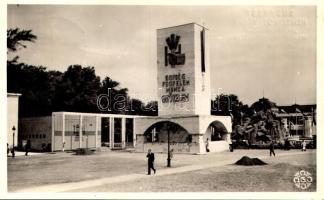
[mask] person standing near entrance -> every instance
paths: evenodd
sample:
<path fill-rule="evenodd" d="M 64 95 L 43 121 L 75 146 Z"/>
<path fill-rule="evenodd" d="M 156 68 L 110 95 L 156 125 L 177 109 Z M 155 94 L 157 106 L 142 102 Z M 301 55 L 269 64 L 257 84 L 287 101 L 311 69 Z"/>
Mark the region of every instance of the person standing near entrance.
<path fill-rule="evenodd" d="M 154 171 L 154 175 L 156 173 L 156 169 L 154 167 L 154 159 L 155 161 L 154 153 L 152 153 L 151 149 L 148 149 L 148 153 L 146 157 L 148 158 L 148 175 L 152 174 L 151 173 L 151 169 Z"/>
<path fill-rule="evenodd" d="M 170 151 L 170 159 L 173 159 L 173 154 L 174 150 L 172 148 Z"/>
<path fill-rule="evenodd" d="M 302 151 L 306 151 L 306 144 L 305 140 L 303 140 L 302 145 Z"/>
<path fill-rule="evenodd" d="M 209 150 L 210 145 L 209 138 L 207 138 L 206 145 L 206 152 L 210 152 L 210 148 Z"/>
<path fill-rule="evenodd" d="M 270 156 L 272 156 L 272 153 L 275 157 L 274 147 L 274 143 L 272 140 L 269 147 L 270 152 Z"/>
<path fill-rule="evenodd" d="M 28 152 L 30 151 L 31 145 L 31 141 L 29 140 L 27 140 L 27 142 L 25 146 L 25 156 L 28 156 Z"/>

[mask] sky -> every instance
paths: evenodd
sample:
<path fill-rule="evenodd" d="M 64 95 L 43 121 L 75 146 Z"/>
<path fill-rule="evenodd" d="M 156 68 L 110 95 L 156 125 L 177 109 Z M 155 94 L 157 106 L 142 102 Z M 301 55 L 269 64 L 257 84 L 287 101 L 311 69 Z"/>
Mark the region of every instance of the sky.
<path fill-rule="evenodd" d="M 203 25 L 209 29 L 211 92 L 214 97 L 217 93 L 236 94 L 242 102 L 250 105 L 263 96 L 280 105 L 301 104 L 316 104 L 316 8 L 311 6 L 172 6 L 138 6 L 94 5 L 9 5 L 7 17 L 8 28 L 15 28 L 30 29 L 38 37 L 35 43 L 27 43 L 28 47 L 17 52 L 8 54 L 9 58 L 18 54 L 21 62 L 29 64 L 46 66 L 49 70 L 65 71 L 69 65 L 76 64 L 95 67 L 96 72 L 102 79 L 107 76 L 121 83 L 122 87 L 128 88 L 131 96 L 146 101 L 157 99 L 156 29 L 194 22 Z"/>

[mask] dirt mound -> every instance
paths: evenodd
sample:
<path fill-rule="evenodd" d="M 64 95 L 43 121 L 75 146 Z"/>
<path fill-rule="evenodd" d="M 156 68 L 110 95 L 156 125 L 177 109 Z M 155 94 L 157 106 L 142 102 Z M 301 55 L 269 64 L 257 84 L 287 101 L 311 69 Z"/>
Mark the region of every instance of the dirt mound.
<path fill-rule="evenodd" d="M 256 165 L 265 165 L 268 164 L 264 162 L 258 158 L 252 158 L 252 160 L 255 166 Z"/>
<path fill-rule="evenodd" d="M 268 163 L 266 163 L 261 160 L 257 158 L 249 158 L 248 156 L 244 156 L 234 164 L 239 165 L 243 165 L 247 166 L 258 165 L 265 165 Z"/>

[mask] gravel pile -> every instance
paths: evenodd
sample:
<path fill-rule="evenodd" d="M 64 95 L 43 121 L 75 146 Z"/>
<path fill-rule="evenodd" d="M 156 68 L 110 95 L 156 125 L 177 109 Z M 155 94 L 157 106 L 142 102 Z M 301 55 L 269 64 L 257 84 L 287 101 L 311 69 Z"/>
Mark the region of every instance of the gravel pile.
<path fill-rule="evenodd" d="M 261 160 L 257 158 L 249 158 L 248 156 L 244 156 L 234 164 L 239 165 L 243 165 L 247 166 L 258 165 L 267 165 L 267 163 L 266 163 Z"/>

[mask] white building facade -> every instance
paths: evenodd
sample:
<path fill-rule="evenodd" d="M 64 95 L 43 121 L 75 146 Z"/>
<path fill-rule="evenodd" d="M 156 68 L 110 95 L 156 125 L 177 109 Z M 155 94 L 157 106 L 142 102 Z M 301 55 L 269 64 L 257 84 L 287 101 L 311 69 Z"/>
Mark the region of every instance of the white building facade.
<path fill-rule="evenodd" d="M 133 149 L 136 144 L 136 137 L 134 129 L 136 119 L 140 118 L 143 116 L 112 114 L 90 113 L 68 112 L 53 112 L 51 116 L 22 118 L 20 121 L 20 125 L 21 129 L 19 135 L 19 144 L 23 146 L 23 145 L 27 140 L 31 141 L 31 150 L 58 151 L 74 150 L 81 148 L 95 148 L 106 147 L 110 149 L 124 149 L 128 148 Z"/>
<path fill-rule="evenodd" d="M 7 143 L 9 144 L 9 148 L 13 146 L 14 143 L 15 148 L 18 144 L 18 124 L 19 104 L 19 98 L 21 95 L 22 94 L 12 93 L 7 93 Z M 13 132 L 13 126 L 15 130 Z"/>

